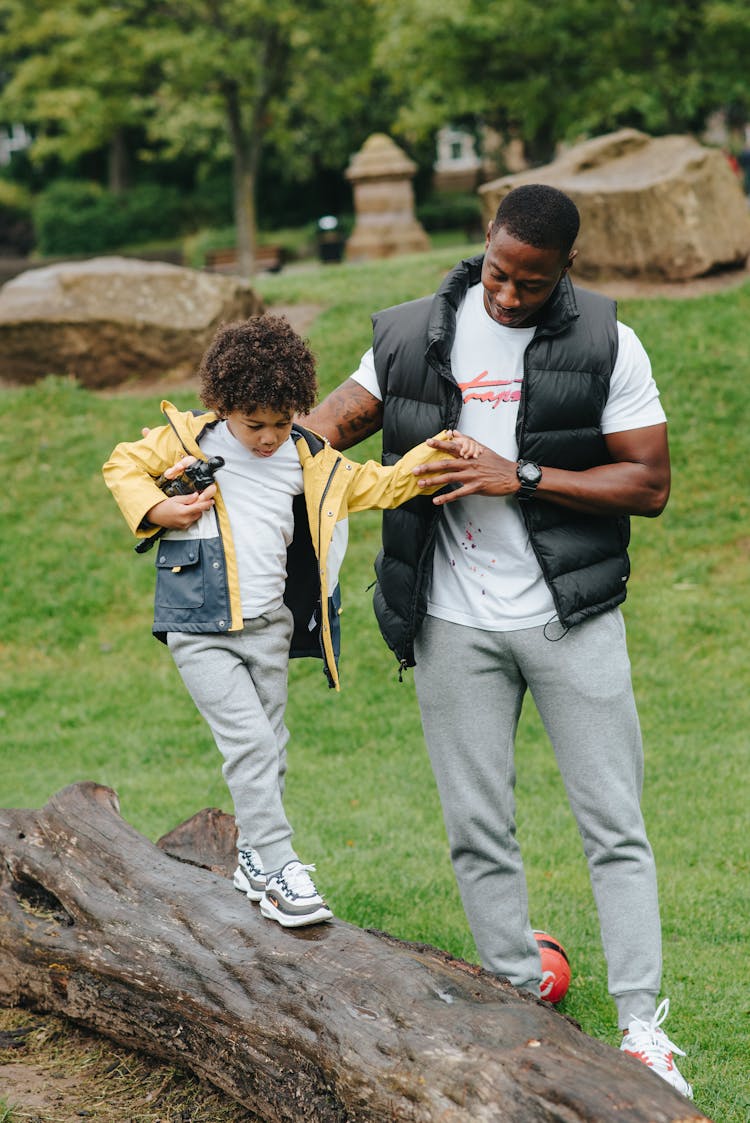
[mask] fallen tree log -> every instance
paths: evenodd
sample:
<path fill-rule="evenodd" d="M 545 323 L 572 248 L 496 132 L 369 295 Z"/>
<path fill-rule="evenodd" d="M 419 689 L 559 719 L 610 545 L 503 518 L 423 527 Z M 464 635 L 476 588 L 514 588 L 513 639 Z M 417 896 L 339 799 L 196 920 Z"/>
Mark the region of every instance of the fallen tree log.
<path fill-rule="evenodd" d="M 115 792 L 90 782 L 65 787 L 40 810 L 0 810 L 0 1004 L 60 1013 L 119 1042 L 191 1069 L 267 1121 L 334 1123 L 401 1120 L 464 1123 L 497 1120 L 536 1123 L 686 1123 L 706 1118 L 640 1063 L 585 1035 L 569 1018 L 476 967 L 429 947 L 409 944 L 338 921 L 291 931 L 263 919 L 225 876 L 233 866 L 234 824 L 228 816 L 207 809 L 154 845 L 121 819 Z"/>

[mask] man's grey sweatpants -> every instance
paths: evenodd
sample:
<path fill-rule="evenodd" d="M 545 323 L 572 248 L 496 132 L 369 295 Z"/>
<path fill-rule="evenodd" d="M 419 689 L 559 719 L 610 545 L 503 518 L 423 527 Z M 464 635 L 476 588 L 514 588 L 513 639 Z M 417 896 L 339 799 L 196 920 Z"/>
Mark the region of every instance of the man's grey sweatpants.
<path fill-rule="evenodd" d="M 246 621 L 243 631 L 226 634 L 168 633 L 168 644 L 180 674 L 196 706 L 209 725 L 224 760 L 222 772 L 233 800 L 238 828 L 238 848 L 256 848 L 265 870 L 276 871 L 296 856 L 291 844 L 292 831 L 282 804 L 287 761 L 286 750 L 289 735 L 285 722 L 292 615 L 284 604 L 279 609 Z"/>
<path fill-rule="evenodd" d="M 652 1018 L 661 979 L 661 937 L 655 867 L 640 808 L 644 756 L 633 694 L 623 618 L 618 608 L 583 622 L 555 641 L 546 638 L 544 627 L 505 632 L 482 631 L 427 616 L 415 647 L 415 680 L 426 741 L 442 804 L 454 868 L 463 903 L 483 966 L 518 986 L 538 992 L 542 969 L 528 914 L 527 889 L 516 832 L 514 742 L 524 694 L 528 687 L 552 744 L 587 857 L 609 975 L 609 989 L 617 1005 L 621 1029 L 634 1017 Z"/>

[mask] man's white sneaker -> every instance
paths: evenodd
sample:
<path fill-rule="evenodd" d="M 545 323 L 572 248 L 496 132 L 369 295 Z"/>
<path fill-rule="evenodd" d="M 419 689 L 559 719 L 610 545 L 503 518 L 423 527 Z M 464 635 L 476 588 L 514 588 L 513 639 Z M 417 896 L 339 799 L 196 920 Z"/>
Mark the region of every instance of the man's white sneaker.
<path fill-rule="evenodd" d="M 620 1046 L 620 1050 L 637 1058 L 689 1099 L 693 1098 L 692 1087 L 681 1075 L 673 1060 L 673 1053 L 684 1056 L 684 1052 L 671 1042 L 661 1027 L 669 1012 L 669 999 L 664 999 L 656 1011 L 652 1020 L 647 1022 L 637 1017 L 632 1018 Z"/>
<path fill-rule="evenodd" d="M 254 849 L 238 851 L 238 865 L 233 876 L 234 887 L 245 893 L 249 900 L 257 902 L 262 899 L 266 885 L 266 878 L 259 855 Z"/>
<path fill-rule="evenodd" d="M 308 872 L 315 869 L 315 865 L 303 865 L 299 860 L 291 860 L 278 872 L 268 876 L 265 891 L 260 902 L 260 909 L 264 917 L 275 920 L 284 927 L 295 927 L 308 925 L 331 919 L 333 914 L 319 894 Z"/>

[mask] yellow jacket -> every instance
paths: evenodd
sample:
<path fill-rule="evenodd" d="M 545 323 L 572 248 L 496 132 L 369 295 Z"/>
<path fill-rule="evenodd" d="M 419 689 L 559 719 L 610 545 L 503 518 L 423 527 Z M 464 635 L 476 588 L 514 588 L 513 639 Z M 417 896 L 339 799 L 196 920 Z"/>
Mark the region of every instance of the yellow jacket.
<path fill-rule="evenodd" d="M 138 441 L 118 444 L 103 469 L 104 478 L 134 535 L 158 544 L 155 560 L 157 579 L 153 633 L 163 641 L 168 631 L 219 632 L 243 629 L 236 555 L 218 473 L 215 506 L 186 531 L 162 531 L 146 522 L 146 513 L 165 497 L 155 480 L 186 453 L 205 459 L 200 447 L 201 436 L 220 420 L 213 412 L 181 412 L 166 400 L 161 407 L 168 422 Z M 363 464 L 352 461 L 309 430 L 295 424 L 292 431 L 303 474 L 303 495 L 294 500 L 295 532 L 288 552 L 285 600 L 293 612 L 295 625 L 290 656 L 321 656 L 330 685 L 339 689 L 337 662 L 340 646 L 340 595 L 338 577 L 346 546 L 349 512 L 397 507 L 417 495 L 433 494 L 437 488 L 420 488 L 410 469 L 429 460 L 445 459 L 446 454 L 422 444 L 411 450 L 392 468 L 370 461 Z"/>

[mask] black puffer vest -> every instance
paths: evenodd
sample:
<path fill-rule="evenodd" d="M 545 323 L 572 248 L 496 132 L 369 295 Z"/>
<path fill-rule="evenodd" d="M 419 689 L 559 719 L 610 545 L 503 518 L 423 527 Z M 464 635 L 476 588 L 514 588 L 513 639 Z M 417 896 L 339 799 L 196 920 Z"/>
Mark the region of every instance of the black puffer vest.
<path fill-rule="evenodd" d="M 566 470 L 584 470 L 610 461 L 600 426 L 618 346 L 616 304 L 601 296 L 575 287 L 565 275 L 544 307 L 544 315 L 526 352 L 517 427 L 519 457 Z M 461 409 L 461 394 L 450 369 L 450 354 L 456 329 L 456 313 L 468 287 L 480 283 L 482 255 L 459 263 L 434 296 L 390 308 L 373 316 L 375 365 L 383 400 L 383 462 L 390 465 L 415 444 L 441 429 L 456 427 Z M 566 628 L 623 602 L 630 570 L 628 556 L 629 518 L 586 515 L 536 498 L 520 505 L 531 543 L 562 623 Z M 414 666 L 413 642 L 425 613 L 436 529 L 443 510 L 420 496 L 400 508 L 383 514 L 383 547 L 376 561 L 375 611 L 384 638 L 404 666 Z"/>

